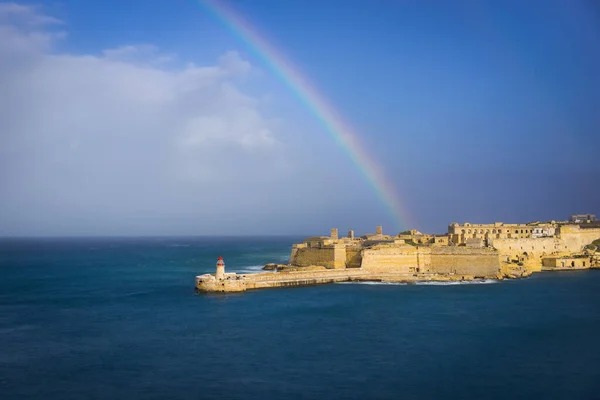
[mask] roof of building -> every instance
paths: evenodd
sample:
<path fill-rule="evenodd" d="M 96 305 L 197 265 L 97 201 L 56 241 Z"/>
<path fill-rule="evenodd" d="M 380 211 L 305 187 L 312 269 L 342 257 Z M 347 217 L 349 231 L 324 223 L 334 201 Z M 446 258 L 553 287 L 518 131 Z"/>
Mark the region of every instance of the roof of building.
<path fill-rule="evenodd" d="M 326 236 L 313 236 L 305 239 L 302 241 L 305 242 L 320 241 L 330 239 L 330 237 Z"/>

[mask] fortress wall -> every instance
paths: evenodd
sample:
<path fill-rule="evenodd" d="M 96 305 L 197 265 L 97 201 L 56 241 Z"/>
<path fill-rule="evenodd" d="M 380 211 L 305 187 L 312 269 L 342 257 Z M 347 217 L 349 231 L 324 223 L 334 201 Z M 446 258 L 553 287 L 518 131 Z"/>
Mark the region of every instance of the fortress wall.
<path fill-rule="evenodd" d="M 289 260 L 291 265 L 304 266 L 317 265 L 324 266 L 328 268 L 333 268 L 334 254 L 334 248 L 306 248 L 298 248 L 295 254 L 293 259 Z"/>
<path fill-rule="evenodd" d="M 387 272 L 412 274 L 417 272 L 422 273 L 456 274 L 478 276 L 496 277 L 500 271 L 500 264 L 497 252 L 489 249 L 477 249 L 461 247 L 436 246 L 428 247 L 413 247 L 403 246 L 401 247 L 387 247 L 368 249 L 364 249 L 362 266 L 364 270 L 383 273 Z"/>
<path fill-rule="evenodd" d="M 525 253 L 529 255 L 540 256 L 543 254 L 549 254 L 564 251 L 564 246 L 558 238 L 538 238 L 536 239 L 496 239 L 490 240 L 489 244 L 499 251 L 501 260 L 506 261 L 509 256 L 509 260 Z"/>
<path fill-rule="evenodd" d="M 564 242 L 565 251 L 574 252 L 581 252 L 585 246 L 600 238 L 600 229 L 594 228 L 581 229 L 577 226 L 574 227 L 560 226 L 560 240 Z"/>
<path fill-rule="evenodd" d="M 292 256 L 289 264 L 304 267 L 314 265 L 323 266 L 327 268 L 345 268 L 346 264 L 346 253 L 344 245 L 334 245 L 322 248 L 298 247 L 295 252 L 292 250 Z"/>
<path fill-rule="evenodd" d="M 496 239 L 490 240 L 489 244 L 498 250 L 500 254 L 500 258 L 502 262 L 509 262 L 511 260 L 524 258 L 524 253 L 527 253 L 524 263 L 533 271 L 541 271 L 542 267 L 542 257 L 551 254 L 561 254 L 578 253 L 583 251 L 584 246 L 600 238 L 600 229 L 580 229 L 576 226 L 561 227 L 561 232 L 560 237 L 556 238 L 505 239 Z"/>
<path fill-rule="evenodd" d="M 299 248 L 304 247 L 306 246 L 299 246 L 295 244 L 291 246 L 292 247 L 290 255 L 288 262 L 289 263 L 291 264 L 295 259 Z"/>
<path fill-rule="evenodd" d="M 418 268 L 417 272 L 424 273 L 432 273 L 432 259 L 431 250 L 428 248 L 423 248 L 421 247 L 417 253 Z"/>
<path fill-rule="evenodd" d="M 347 247 L 346 250 L 346 267 L 349 268 L 359 268 L 361 267 L 362 259 L 362 249 L 358 247 Z"/>
<path fill-rule="evenodd" d="M 345 268 L 346 266 L 346 249 L 344 245 L 334 245 L 333 260 L 333 268 Z"/>
<path fill-rule="evenodd" d="M 416 272 L 418 261 L 416 248 L 407 246 L 400 247 L 389 247 L 366 249 L 363 251 L 362 262 L 362 268 L 369 271 L 377 272 L 412 273 Z"/>
<path fill-rule="evenodd" d="M 544 255 L 562 252 L 566 251 L 563 244 L 560 239 L 551 237 L 546 238 L 528 238 L 496 239 L 490 240 L 489 244 L 498 250 L 500 255 L 500 260 L 505 263 L 509 263 L 513 260 L 521 260 L 526 268 L 531 271 L 542 271 L 542 258 Z"/>
<path fill-rule="evenodd" d="M 480 249 L 460 247 L 432 247 L 431 250 L 429 271 L 435 273 L 447 274 L 451 273 L 461 275 L 470 275 L 478 277 L 496 277 L 500 272 L 500 264 L 497 252 L 486 249 Z"/>

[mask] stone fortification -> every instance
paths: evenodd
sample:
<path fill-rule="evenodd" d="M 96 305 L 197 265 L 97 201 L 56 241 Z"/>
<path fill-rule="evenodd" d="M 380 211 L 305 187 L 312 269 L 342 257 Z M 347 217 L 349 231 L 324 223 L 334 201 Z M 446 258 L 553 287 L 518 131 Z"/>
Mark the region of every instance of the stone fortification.
<path fill-rule="evenodd" d="M 306 239 L 303 243 L 294 245 L 290 259 L 290 265 L 305 267 L 319 265 L 328 268 L 357 268 L 378 273 L 419 274 L 439 274 L 496 277 L 501 273 L 498 251 L 491 248 L 478 248 L 449 246 L 449 236 L 423 234 L 417 231 L 404 232 L 394 237 L 383 234 L 381 227 L 377 227 L 375 235 L 366 235 L 358 239 L 335 239 L 337 231 L 333 229 L 330 237 L 313 237 Z"/>
<path fill-rule="evenodd" d="M 405 244 L 401 245 L 393 244 L 382 244 L 369 247 L 362 250 L 362 260 L 361 267 L 362 269 L 379 273 L 388 273 L 392 271 L 403 274 L 417 273 L 418 267 L 418 255 L 419 251 L 417 247 L 412 246 Z"/>
<path fill-rule="evenodd" d="M 384 235 L 381 225 L 376 228 L 376 233 L 357 237 L 350 231 L 347 237 L 340 238 L 337 229 L 332 229 L 330 236 L 314 236 L 292 246 L 289 265 L 272 267 L 278 272 L 240 275 L 226 273 L 218 264 L 216 276 L 208 274 L 197 277 L 196 288 L 201 291 L 219 291 L 230 292 L 267 287 L 293 286 L 355 280 L 370 280 L 411 282 L 417 280 L 459 280 L 485 278 L 503 279 L 527 276 L 534 272 L 548 270 L 586 269 L 600 266 L 600 227 L 591 222 L 579 224 L 552 221 L 523 224 L 506 224 L 499 222 L 492 224 L 449 224 L 447 235 L 428 235 L 415 230 L 402 232 L 397 235 Z"/>
<path fill-rule="evenodd" d="M 501 273 L 499 255 L 495 249 L 487 248 L 479 248 L 453 247 L 448 246 L 444 247 L 431 247 L 431 265 L 429 272 L 440 274 L 469 275 L 477 277 L 498 277 Z"/>
<path fill-rule="evenodd" d="M 585 246 L 590 244 L 596 240 L 600 239 L 600 228 L 596 227 L 587 229 L 586 224 L 574 225 L 561 225 L 558 230 L 558 235 L 566 251 L 571 252 L 581 252 Z"/>
<path fill-rule="evenodd" d="M 346 268 L 346 247 L 342 244 L 328 244 L 321 247 L 298 247 L 291 258 L 291 264 L 297 266 L 306 267 L 314 265 L 323 266 L 327 268 Z"/>

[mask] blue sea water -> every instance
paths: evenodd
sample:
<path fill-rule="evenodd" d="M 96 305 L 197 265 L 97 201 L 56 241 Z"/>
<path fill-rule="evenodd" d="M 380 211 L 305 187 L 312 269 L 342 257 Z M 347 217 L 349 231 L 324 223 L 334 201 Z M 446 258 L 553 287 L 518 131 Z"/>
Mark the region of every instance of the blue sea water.
<path fill-rule="evenodd" d="M 287 399 L 324 398 L 359 399 L 463 398 L 520 399 L 600 399 L 600 271 L 541 273 L 527 279 L 485 284 L 415 285 L 334 284 L 299 288 L 272 289 L 225 295 L 195 295 L 194 275 L 213 271 L 217 256 L 222 255 L 230 272 L 256 270 L 265 263 L 286 261 L 294 238 L 197 238 L 3 239 L 0 243 L 0 399 Z"/>

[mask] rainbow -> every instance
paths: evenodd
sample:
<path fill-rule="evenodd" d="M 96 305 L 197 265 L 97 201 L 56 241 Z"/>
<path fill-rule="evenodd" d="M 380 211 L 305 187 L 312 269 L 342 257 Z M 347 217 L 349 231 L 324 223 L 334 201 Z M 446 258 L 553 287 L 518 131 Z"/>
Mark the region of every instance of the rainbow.
<path fill-rule="evenodd" d="M 242 40 L 251 51 L 264 61 L 267 66 L 297 97 L 317 118 L 340 146 L 345 149 L 351 159 L 373 188 L 376 194 L 390 211 L 399 229 L 415 226 L 412 222 L 407 211 L 403 206 L 392 184 L 386 177 L 383 170 L 359 143 L 357 135 L 343 119 L 339 112 L 335 110 L 300 71 L 275 48 L 246 21 L 231 8 L 226 6 L 223 2 L 214 0 L 200 0 L 206 11 L 219 21 L 235 36 Z"/>

